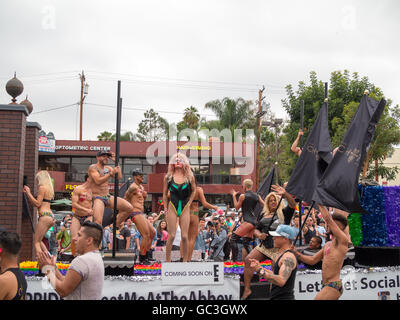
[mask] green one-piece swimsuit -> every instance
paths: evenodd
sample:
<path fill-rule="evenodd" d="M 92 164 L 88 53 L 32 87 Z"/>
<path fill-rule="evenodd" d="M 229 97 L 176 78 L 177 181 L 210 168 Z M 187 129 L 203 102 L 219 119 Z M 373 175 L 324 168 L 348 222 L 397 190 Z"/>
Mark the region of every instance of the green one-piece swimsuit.
<path fill-rule="evenodd" d="M 178 217 L 180 217 L 185 208 L 188 203 L 191 193 L 191 184 L 187 182 L 181 184 L 177 184 L 172 178 L 168 183 L 168 189 L 170 192 L 170 201 L 172 204 L 175 210 Z"/>

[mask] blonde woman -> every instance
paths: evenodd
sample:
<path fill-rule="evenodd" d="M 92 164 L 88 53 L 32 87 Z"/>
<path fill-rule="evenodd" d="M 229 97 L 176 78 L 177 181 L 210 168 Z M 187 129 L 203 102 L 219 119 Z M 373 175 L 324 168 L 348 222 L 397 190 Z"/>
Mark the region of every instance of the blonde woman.
<path fill-rule="evenodd" d="M 178 220 L 181 230 L 181 244 L 183 252 L 183 262 L 188 262 L 188 233 L 190 221 L 190 206 L 196 194 L 196 186 L 193 174 L 190 168 L 189 162 L 186 156 L 180 152 L 171 157 L 168 167 L 168 171 L 164 178 L 163 193 L 164 210 L 165 212 L 168 229 L 168 237 L 166 245 L 166 261 L 171 262 L 171 255 L 172 245 L 175 237 Z"/>
<path fill-rule="evenodd" d="M 24 186 L 24 191 L 30 201 L 34 206 L 38 208 L 39 215 L 39 219 L 36 228 L 34 238 L 34 246 L 36 251 L 36 255 L 39 255 L 40 251 L 45 253 L 48 251 L 45 245 L 42 240 L 48 230 L 54 225 L 55 221 L 54 215 L 50 208 L 50 203 L 54 196 L 54 189 L 52 180 L 48 172 L 43 170 L 36 173 L 36 178 L 38 185 L 38 191 L 36 199 L 32 194 L 30 189 L 28 186 Z"/>
<path fill-rule="evenodd" d="M 269 259 L 274 261 L 277 257 L 279 252 L 277 248 L 275 248 L 271 237 L 268 233 L 270 229 L 275 230 L 278 224 L 289 224 L 294 212 L 296 205 L 296 203 L 292 196 L 286 192 L 284 188 L 274 184 L 272 187 L 273 192 L 269 193 L 266 197 L 264 202 L 265 202 L 262 213 L 262 217 L 258 223 L 254 232 L 254 236 L 263 241 L 249 253 L 245 258 L 244 273 L 244 287 L 242 299 L 245 299 L 249 297 L 251 293 L 251 280 L 253 276 L 253 272 L 250 266 L 250 261 L 254 259 L 259 261 L 263 261 Z M 283 199 L 280 201 L 283 196 L 289 204 L 285 207 L 284 204 Z"/>

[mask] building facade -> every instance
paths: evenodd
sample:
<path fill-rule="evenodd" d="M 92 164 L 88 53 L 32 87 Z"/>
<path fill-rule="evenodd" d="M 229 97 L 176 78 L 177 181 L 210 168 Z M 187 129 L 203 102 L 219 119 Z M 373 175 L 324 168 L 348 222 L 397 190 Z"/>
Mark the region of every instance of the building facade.
<path fill-rule="evenodd" d="M 177 152 L 185 153 L 189 159 L 193 171 L 195 175 L 197 184 L 203 188 L 207 201 L 214 204 L 232 204 L 231 190 L 242 191 L 241 184 L 244 179 L 249 178 L 255 181 L 255 168 L 254 145 L 249 143 L 234 143 L 212 142 L 203 143 L 175 142 L 144 142 L 120 141 L 120 158 L 119 163 L 124 177 L 120 182 L 120 186 L 131 178 L 133 170 L 139 170 L 145 173 L 144 188 L 149 193 L 145 206 L 147 212 L 156 212 L 160 210 L 159 202 L 162 198 L 163 180 L 168 168 L 169 156 Z M 54 181 L 56 199 L 70 198 L 71 193 L 76 186 L 83 183 L 85 174 L 87 174 L 89 166 L 97 161 L 95 156 L 100 149 L 115 152 L 115 141 L 92 141 L 56 140 L 53 152 L 39 152 L 39 169 L 48 170 Z M 110 193 L 114 188 L 114 182 L 110 180 Z"/>
<path fill-rule="evenodd" d="M 396 167 L 400 168 L 400 147 L 396 147 L 391 157 L 385 159 L 383 162 L 384 165 L 391 168 Z M 395 180 L 387 181 L 383 180 L 379 177 L 379 182 L 381 185 L 392 186 L 399 186 L 400 184 L 400 173 L 396 176 Z"/>

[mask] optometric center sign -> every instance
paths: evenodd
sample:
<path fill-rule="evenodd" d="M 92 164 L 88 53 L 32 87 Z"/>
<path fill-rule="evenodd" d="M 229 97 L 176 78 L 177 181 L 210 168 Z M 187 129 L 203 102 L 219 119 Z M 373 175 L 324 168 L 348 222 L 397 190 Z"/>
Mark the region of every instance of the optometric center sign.
<path fill-rule="evenodd" d="M 56 148 L 56 150 L 75 151 L 103 151 L 101 150 L 110 151 L 112 147 L 108 146 L 100 146 L 76 145 L 57 145 Z"/>

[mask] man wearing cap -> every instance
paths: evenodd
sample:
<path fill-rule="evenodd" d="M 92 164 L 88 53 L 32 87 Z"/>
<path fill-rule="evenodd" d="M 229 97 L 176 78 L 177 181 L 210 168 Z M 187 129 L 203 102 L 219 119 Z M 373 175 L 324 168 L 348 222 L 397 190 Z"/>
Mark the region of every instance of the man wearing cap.
<path fill-rule="evenodd" d="M 91 165 L 88 170 L 89 179 L 90 179 L 93 198 L 94 199 L 93 206 L 93 210 L 94 222 L 102 225 L 105 206 L 112 209 L 114 208 L 114 197 L 110 195 L 108 182 L 110 178 L 115 176 L 117 174 L 118 179 L 122 179 L 122 174 L 119 166 L 116 164 L 115 168 L 108 166 L 108 160 L 109 158 L 115 162 L 115 154 L 104 150 L 97 152 L 97 163 Z M 119 226 L 123 220 L 121 218 L 130 215 L 128 214 L 134 210 L 131 204 L 118 196 L 117 204 L 117 208 L 119 212 L 117 216 L 117 225 Z"/>
<path fill-rule="evenodd" d="M 127 201 L 132 205 L 133 209 L 130 215 L 138 230 L 142 238 L 140 245 L 139 260 L 140 263 L 148 263 L 149 257 L 147 255 L 151 247 L 153 238 L 155 237 L 155 231 L 152 224 L 148 220 L 143 214 L 144 208 L 144 203 L 148 193 L 143 188 L 144 175 L 141 171 L 135 170 L 132 174 L 134 182 L 130 185 L 124 196 Z"/>
<path fill-rule="evenodd" d="M 348 224 L 347 218 L 343 215 L 339 213 L 330 214 L 324 206 L 319 205 L 319 209 L 325 222 L 327 223 L 328 231 L 333 234 L 332 241 L 327 242 L 321 250 L 312 256 L 307 256 L 297 252 L 295 248 L 293 248 L 298 259 L 309 265 L 313 265 L 322 260 L 322 288 L 314 299 L 317 300 L 338 300 L 343 292 L 343 286 L 340 277 L 340 273 L 348 248 L 349 238 L 346 231 Z"/>
<path fill-rule="evenodd" d="M 269 231 L 269 235 L 273 236 L 274 247 L 279 250 L 273 265 L 273 271 L 262 268 L 259 261 L 255 259 L 249 259 L 250 263 L 250 268 L 253 268 L 257 272 L 260 277 L 265 279 L 270 282 L 269 293 L 268 300 L 294 300 L 294 288 L 297 269 L 297 260 L 294 253 L 291 249 L 292 245 L 292 241 L 294 241 L 297 235 L 297 231 L 295 228 L 282 224 L 274 231 Z"/>

